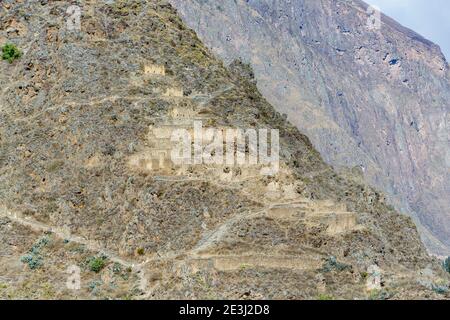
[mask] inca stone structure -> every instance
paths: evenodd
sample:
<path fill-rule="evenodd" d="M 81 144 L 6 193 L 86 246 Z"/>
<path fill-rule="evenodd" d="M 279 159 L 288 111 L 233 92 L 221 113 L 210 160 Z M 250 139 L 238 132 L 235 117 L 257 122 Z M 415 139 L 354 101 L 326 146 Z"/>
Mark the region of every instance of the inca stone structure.
<path fill-rule="evenodd" d="M 420 229 L 424 241 L 433 253 L 450 255 L 450 73 L 447 61 L 438 46 L 381 14 L 381 22 L 374 21 L 375 13 L 364 2 L 357 0 L 295 0 L 291 1 L 261 0 L 240 1 L 230 0 L 171 0 L 187 24 L 194 29 L 209 48 L 227 64 L 238 58 L 252 65 L 260 92 L 278 111 L 287 115 L 290 121 L 309 137 L 324 159 L 336 168 L 354 167 L 361 171 L 367 182 L 385 192 L 397 209 L 413 216 Z"/>

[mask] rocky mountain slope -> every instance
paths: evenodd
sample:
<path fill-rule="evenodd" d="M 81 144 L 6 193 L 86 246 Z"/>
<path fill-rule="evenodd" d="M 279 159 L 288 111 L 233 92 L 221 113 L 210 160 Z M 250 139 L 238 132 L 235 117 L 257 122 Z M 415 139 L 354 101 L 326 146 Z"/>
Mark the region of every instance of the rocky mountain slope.
<path fill-rule="evenodd" d="M 450 254 L 450 76 L 448 64 L 438 46 L 383 15 L 380 29 L 373 28 L 374 24 L 368 22 L 370 15 L 366 4 L 358 0 L 296 0 L 292 1 L 262 0 L 237 1 L 233 0 L 170 0 L 178 8 L 185 22 L 197 32 L 202 41 L 227 63 L 239 58 L 252 65 L 261 93 L 279 112 L 286 114 L 291 122 L 307 135 L 326 161 L 337 168 L 356 167 L 361 168 L 367 181 L 387 194 L 398 210 L 410 213 L 421 227 L 423 238 L 431 251 L 440 254 Z"/>
<path fill-rule="evenodd" d="M 244 299 L 276 298 L 297 299 L 361 299 L 448 298 L 449 278 L 436 260 L 429 257 L 410 218 L 401 215 L 385 204 L 383 195 L 357 181 L 352 174 L 338 175 L 326 164 L 307 138 L 282 116 L 259 94 L 249 66 L 235 61 L 228 69 L 208 51 L 193 31 L 185 27 L 175 10 L 165 1 L 8 1 L 1 2 L 0 43 L 12 43 L 22 51 L 22 57 L 12 62 L 0 62 L 0 298 L 179 299 L 221 298 Z M 162 156 L 169 147 L 166 134 L 176 128 L 193 126 L 194 120 L 201 120 L 206 128 L 258 128 L 279 129 L 281 167 L 275 176 L 260 175 L 260 166 L 193 165 L 175 166 Z M 75 2 L 82 9 L 81 30 L 68 30 L 66 11 Z"/>

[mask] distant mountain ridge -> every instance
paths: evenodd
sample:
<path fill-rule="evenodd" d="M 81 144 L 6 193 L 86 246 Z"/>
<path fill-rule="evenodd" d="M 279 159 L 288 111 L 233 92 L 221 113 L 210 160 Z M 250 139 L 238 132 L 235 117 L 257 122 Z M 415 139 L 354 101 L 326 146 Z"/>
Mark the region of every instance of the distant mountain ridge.
<path fill-rule="evenodd" d="M 382 12 L 381 13 L 383 23 L 389 25 L 399 31 L 410 37 L 410 38 L 414 40 L 419 41 L 431 47 L 439 48 L 439 46 L 432 41 L 429 40 L 422 36 L 422 35 L 411 29 L 402 25 L 402 24 L 398 22 L 394 19 Z M 355 4 L 355 6 L 359 6 L 363 9 L 362 10 L 366 11 L 369 6 L 370 8 L 370 5 L 365 2 L 361 0 L 353 0 Z"/>

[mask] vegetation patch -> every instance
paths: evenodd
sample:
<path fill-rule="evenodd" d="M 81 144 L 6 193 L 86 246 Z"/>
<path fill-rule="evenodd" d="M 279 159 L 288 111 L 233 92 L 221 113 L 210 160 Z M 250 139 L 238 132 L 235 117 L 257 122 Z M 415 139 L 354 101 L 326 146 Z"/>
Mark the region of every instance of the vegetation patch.
<path fill-rule="evenodd" d="M 325 272 L 338 271 L 340 272 L 351 269 L 351 266 L 346 264 L 341 263 L 337 261 L 336 257 L 333 256 L 326 259 L 322 267 L 321 272 Z"/>
<path fill-rule="evenodd" d="M 103 285 L 102 281 L 96 280 L 97 281 L 93 281 L 88 284 L 88 288 L 91 293 L 95 295 L 97 295 L 101 289 L 102 285 Z"/>
<path fill-rule="evenodd" d="M 21 257 L 21 262 L 27 264 L 28 264 L 29 268 L 32 270 L 36 269 L 42 266 L 43 264 L 42 258 L 43 257 L 30 254 L 27 254 Z"/>
<path fill-rule="evenodd" d="M 335 300 L 333 296 L 332 295 L 324 294 L 320 294 L 317 298 L 317 300 L 322 301 L 326 301 Z"/>
<path fill-rule="evenodd" d="M 41 253 L 42 249 L 47 245 L 48 245 L 50 241 L 47 237 L 44 237 L 37 241 L 32 247 L 27 254 L 21 257 L 21 262 L 27 264 L 31 270 L 37 269 L 43 265 L 43 259 Z"/>
<path fill-rule="evenodd" d="M 101 257 L 93 257 L 89 258 L 87 263 L 88 265 L 89 270 L 93 272 L 98 273 L 105 267 L 107 257 L 103 256 L 99 256 Z"/>
<path fill-rule="evenodd" d="M 7 60 L 10 64 L 11 63 L 15 60 L 20 58 L 22 56 L 22 52 L 13 44 L 6 44 L 1 48 L 2 52 L 2 58 L 3 60 Z"/>
<path fill-rule="evenodd" d="M 450 273 L 450 257 L 448 257 L 443 263 L 444 270 L 449 273 Z"/>
<path fill-rule="evenodd" d="M 449 291 L 449 287 L 445 285 L 432 284 L 432 289 L 435 293 L 443 295 L 447 294 Z"/>
<path fill-rule="evenodd" d="M 369 300 L 388 300 L 392 298 L 394 294 L 385 289 L 380 289 L 382 290 L 372 290 L 369 295 Z"/>

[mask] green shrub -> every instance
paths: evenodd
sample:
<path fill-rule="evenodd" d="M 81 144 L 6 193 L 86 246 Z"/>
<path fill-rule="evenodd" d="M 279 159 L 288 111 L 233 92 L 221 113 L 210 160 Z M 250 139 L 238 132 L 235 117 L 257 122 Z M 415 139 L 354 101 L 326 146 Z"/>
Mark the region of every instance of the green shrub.
<path fill-rule="evenodd" d="M 29 268 L 32 270 L 36 269 L 42 266 L 43 265 L 42 258 L 39 256 L 32 254 L 28 254 L 21 257 L 21 262 L 24 263 L 28 264 Z"/>
<path fill-rule="evenodd" d="M 344 264 L 337 261 L 336 257 L 332 256 L 326 259 L 322 267 L 321 272 L 330 272 L 334 270 L 340 272 L 350 269 L 351 269 L 351 266 L 349 265 Z"/>
<path fill-rule="evenodd" d="M 446 260 L 444 261 L 443 266 L 446 272 L 450 273 L 450 257 L 446 258 L 448 259 L 444 259 Z"/>
<path fill-rule="evenodd" d="M 43 248 L 44 247 L 49 244 L 50 241 L 49 240 L 47 237 L 42 237 L 44 238 L 39 239 L 37 243 L 34 244 L 30 250 L 30 253 L 35 254 L 40 254 L 40 252 Z"/>
<path fill-rule="evenodd" d="M 106 261 L 105 263 L 106 258 L 104 257 L 94 257 L 90 259 L 88 263 L 89 270 L 94 271 L 92 272 L 98 273 L 105 267 Z"/>
<path fill-rule="evenodd" d="M 449 290 L 448 286 L 442 285 L 432 284 L 432 290 L 437 293 L 443 295 L 448 293 L 449 291 Z"/>
<path fill-rule="evenodd" d="M 28 252 L 29 253 L 21 257 L 20 261 L 23 263 L 28 264 L 29 268 L 32 270 L 36 269 L 42 266 L 43 264 L 43 259 L 41 255 L 41 251 L 44 247 L 50 243 L 50 241 L 47 237 L 43 237 L 36 242 Z"/>
<path fill-rule="evenodd" d="M 20 58 L 22 56 L 22 52 L 13 44 L 5 44 L 2 48 L 2 58 L 3 60 L 7 60 L 10 64 L 11 63 L 15 60 Z"/>

